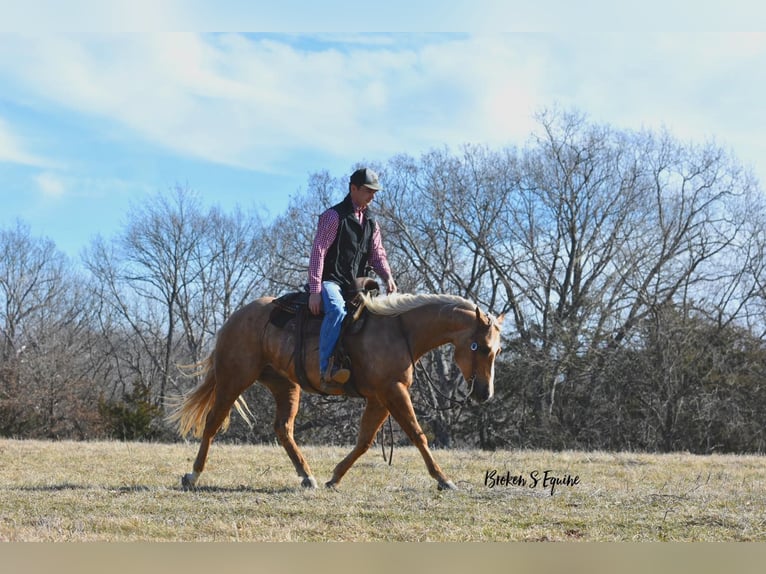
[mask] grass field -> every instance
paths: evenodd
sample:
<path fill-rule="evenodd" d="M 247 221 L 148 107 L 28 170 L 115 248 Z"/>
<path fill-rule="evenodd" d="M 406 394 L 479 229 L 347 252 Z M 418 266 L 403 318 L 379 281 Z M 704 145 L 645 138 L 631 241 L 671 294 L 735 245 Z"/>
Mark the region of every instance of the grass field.
<path fill-rule="evenodd" d="M 379 447 L 368 452 L 350 471 L 338 489 L 304 490 L 281 447 L 214 444 L 196 492 L 182 492 L 179 477 L 190 469 L 198 444 L 156 444 L 105 442 L 55 442 L 0 440 L 0 540 L 7 541 L 762 541 L 766 540 L 766 458 L 757 456 L 516 451 L 435 451 L 436 459 L 460 490 L 440 493 L 413 447 L 395 449 L 392 467 L 383 461 Z M 328 479 L 335 464 L 347 453 L 348 447 L 302 447 L 320 483 Z M 551 496 L 551 481 L 544 485 L 545 471 L 561 480 Z"/>

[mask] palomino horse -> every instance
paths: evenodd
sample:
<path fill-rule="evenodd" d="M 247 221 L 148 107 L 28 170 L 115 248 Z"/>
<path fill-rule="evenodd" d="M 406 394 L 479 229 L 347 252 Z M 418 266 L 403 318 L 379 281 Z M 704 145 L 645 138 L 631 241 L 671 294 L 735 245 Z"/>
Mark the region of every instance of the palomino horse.
<path fill-rule="evenodd" d="M 446 343 L 454 344 L 454 359 L 470 387 L 472 401 L 483 402 L 493 397 L 494 361 L 500 349 L 500 330 L 503 317 L 494 318 L 463 298 L 447 295 L 394 295 L 372 299 L 366 295 L 363 302 L 369 313 L 360 332 L 344 337 L 344 347 L 351 360 L 352 377 L 345 386 L 367 399 L 356 446 L 335 468 L 327 487 L 336 486 L 356 460 L 369 449 L 389 412 L 420 452 L 431 476 L 438 481 L 439 490 L 456 488 L 435 461 L 414 412 L 409 390 L 413 380 L 414 363 L 427 352 Z M 210 444 L 218 430 L 227 428 L 233 405 L 247 420 L 246 405 L 239 395 L 256 381 L 268 388 L 276 400 L 275 431 L 305 487 L 314 488 L 318 485 L 292 434 L 301 392 L 294 362 L 295 329 L 275 327 L 269 320 L 273 298 L 268 297 L 254 301 L 231 315 L 219 332 L 214 351 L 205 361 L 206 373 L 203 382 L 186 397 L 170 418 L 175 421 L 182 437 L 192 431 L 202 441 L 191 473 L 183 476 L 182 483 L 185 489 L 193 488 L 204 467 Z M 319 388 L 318 341 L 314 338 L 306 341 L 306 369 L 311 387 Z"/>

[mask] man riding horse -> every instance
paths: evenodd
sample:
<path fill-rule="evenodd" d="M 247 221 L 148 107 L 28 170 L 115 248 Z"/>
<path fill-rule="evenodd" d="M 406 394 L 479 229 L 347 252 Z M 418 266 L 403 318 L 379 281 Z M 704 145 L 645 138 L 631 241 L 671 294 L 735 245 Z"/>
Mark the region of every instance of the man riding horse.
<path fill-rule="evenodd" d="M 319 348 L 307 344 L 304 365 L 312 365 L 307 386 L 300 381 L 307 376 L 296 360 L 296 330 L 274 325 L 272 318 L 278 307 L 273 296 L 262 297 L 236 310 L 220 328 L 213 351 L 200 365 L 204 380 L 182 400 L 170 416 L 183 436 L 193 431 L 201 439 L 192 472 L 182 476 L 183 489 L 194 489 L 206 463 L 210 446 L 217 432 L 228 427 L 232 406 L 247 420 L 247 406 L 241 394 L 256 381 L 268 389 L 275 400 L 274 430 L 306 488 L 316 488 L 317 482 L 293 435 L 302 390 L 360 396 L 366 403 L 360 422 L 356 446 L 334 469 L 327 486 L 335 488 L 357 459 L 369 449 L 386 418 L 391 415 L 422 455 L 428 471 L 442 489 L 456 488 L 432 457 L 426 436 L 417 420 L 410 393 L 417 361 L 428 351 L 448 343 L 453 346 L 453 359 L 468 385 L 468 396 L 479 403 L 489 400 L 494 394 L 494 363 L 501 346 L 502 315 L 496 318 L 480 309 L 475 303 L 454 295 L 436 294 L 413 294 L 374 298 L 362 295 L 367 317 L 359 333 L 344 340 L 344 352 L 354 367 L 354 394 L 346 392 L 343 384 L 351 378 L 348 369 L 334 369 L 332 358 L 345 312 L 344 290 L 354 289 L 357 276 L 363 276 L 369 263 L 385 283 L 388 293 L 397 291 L 377 226 L 367 208 L 380 186 L 377 174 L 365 167 L 352 173 L 347 198 L 321 215 L 310 261 L 310 311 L 317 315 L 324 305 L 325 318 L 320 331 Z"/>
<path fill-rule="evenodd" d="M 349 192 L 343 200 L 320 215 L 309 263 L 309 310 L 316 315 L 324 311 L 319 340 L 320 389 L 329 394 L 341 394 L 350 376 L 349 370 L 334 364 L 333 353 L 339 338 L 342 323 L 346 315 L 345 294 L 350 294 L 354 288 L 354 279 L 364 275 L 368 264 L 385 283 L 387 292 L 393 294 L 397 289 L 382 242 L 380 228 L 368 208 L 376 193 L 382 189 L 377 173 L 368 168 L 360 168 L 351 175 L 349 183 Z"/>

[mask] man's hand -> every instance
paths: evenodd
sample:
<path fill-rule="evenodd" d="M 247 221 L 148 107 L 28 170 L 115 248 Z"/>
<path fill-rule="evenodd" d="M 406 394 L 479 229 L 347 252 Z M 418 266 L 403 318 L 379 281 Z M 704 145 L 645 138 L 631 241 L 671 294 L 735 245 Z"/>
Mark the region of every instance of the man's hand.
<path fill-rule="evenodd" d="M 388 294 L 394 293 L 394 292 L 398 291 L 398 288 L 393 278 L 389 278 L 386 282 L 386 289 Z"/>
<path fill-rule="evenodd" d="M 322 305 L 322 297 L 321 293 L 311 293 L 309 299 L 308 306 L 312 314 L 317 315 L 320 313 Z"/>

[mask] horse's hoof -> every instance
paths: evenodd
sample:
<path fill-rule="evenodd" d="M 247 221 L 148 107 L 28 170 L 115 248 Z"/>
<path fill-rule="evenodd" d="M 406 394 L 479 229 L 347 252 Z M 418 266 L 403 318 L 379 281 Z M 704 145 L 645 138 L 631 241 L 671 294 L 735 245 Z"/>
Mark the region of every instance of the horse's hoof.
<path fill-rule="evenodd" d="M 447 481 L 445 482 L 439 482 L 438 486 L 438 490 L 442 491 L 443 490 L 457 490 L 457 486 L 451 481 Z"/>
<path fill-rule="evenodd" d="M 336 490 L 336 484 L 334 481 L 330 480 L 325 483 L 325 487 L 332 490 Z"/>
<path fill-rule="evenodd" d="M 310 489 L 316 489 L 318 486 L 316 479 L 312 476 L 308 476 L 303 478 L 301 485 L 302 487 Z"/>
<path fill-rule="evenodd" d="M 183 491 L 186 492 L 191 490 L 195 490 L 195 483 L 194 485 L 193 475 L 189 474 L 184 474 L 181 479 L 181 483 Z"/>

